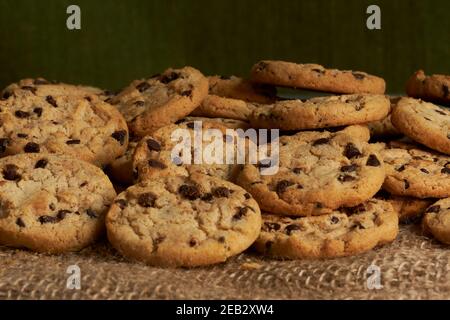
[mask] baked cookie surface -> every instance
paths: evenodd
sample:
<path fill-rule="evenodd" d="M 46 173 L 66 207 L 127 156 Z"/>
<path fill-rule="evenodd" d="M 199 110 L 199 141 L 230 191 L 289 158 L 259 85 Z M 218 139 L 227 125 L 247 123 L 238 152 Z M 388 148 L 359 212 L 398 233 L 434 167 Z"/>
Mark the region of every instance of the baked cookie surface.
<path fill-rule="evenodd" d="M 419 70 L 411 76 L 407 83 L 406 91 L 408 96 L 422 99 L 426 101 L 436 102 L 437 103 L 450 104 L 450 75 L 435 75 L 427 76 L 423 70 Z"/>
<path fill-rule="evenodd" d="M 446 244 L 450 244 L 450 198 L 446 198 L 438 201 L 429 207 L 426 211 L 425 215 L 423 219 L 423 228 L 426 233 L 431 233 L 435 238 L 441 242 Z"/>
<path fill-rule="evenodd" d="M 71 158 L 48 154 L 21 154 L 0 159 L 0 244 L 15 247 L 24 247 L 39 252 L 56 253 L 79 250 L 95 241 L 104 232 L 104 218 L 116 195 L 113 186 L 105 174 L 97 167 L 91 164 Z"/>
<path fill-rule="evenodd" d="M 261 214 L 257 203 L 247 192 L 238 186 L 220 179 L 194 173 L 191 177 L 166 177 L 142 182 L 129 188 L 117 197 L 107 216 L 106 223 L 109 240 L 118 251 L 128 258 L 159 266 L 180 266 L 191 267 L 219 263 L 247 249 L 257 239 L 261 226 Z"/>
<path fill-rule="evenodd" d="M 106 165 L 125 152 L 128 142 L 128 129 L 125 121 L 116 108 L 102 101 L 96 96 L 79 97 L 75 96 L 37 96 L 30 92 L 22 91 L 0 102 L 0 156 L 11 155 L 21 153 L 55 153 L 67 155 L 99 165 Z"/>
<path fill-rule="evenodd" d="M 299 216 L 317 215 L 329 213 L 342 206 L 355 206 L 371 198 L 378 192 L 382 185 L 385 177 L 385 171 L 382 159 L 378 153 L 377 149 L 359 138 L 353 137 L 341 132 L 334 133 L 326 132 L 304 132 L 291 136 L 284 136 L 279 139 L 279 163 L 266 163 L 263 158 L 257 165 L 246 164 L 238 177 L 237 182 L 253 195 L 258 202 L 262 210 L 276 214 L 285 215 Z M 278 171 L 273 174 L 264 174 L 264 169 L 278 167 Z"/>
<path fill-rule="evenodd" d="M 262 231 L 254 246 L 257 251 L 266 255 L 281 258 L 298 259 L 317 258 L 330 258 L 354 255 L 362 253 L 372 249 L 377 246 L 391 242 L 395 239 L 398 233 L 398 216 L 390 204 L 380 200 L 372 199 L 354 208 L 344 208 L 325 215 L 310 217 L 284 217 L 266 214 L 262 215 L 263 222 Z"/>
<path fill-rule="evenodd" d="M 249 117 L 250 122 L 252 126 L 260 128 L 278 128 L 284 130 L 294 130 L 315 129 L 360 124 L 383 119 L 389 114 L 390 108 L 390 103 L 388 98 L 382 95 L 359 95 L 349 95 L 326 97 L 313 98 L 305 101 L 299 100 L 291 100 L 281 101 L 271 105 L 260 105 L 256 107 Z"/>
<path fill-rule="evenodd" d="M 110 101 L 115 104 L 119 110 L 124 116 L 133 135 L 140 137 L 150 134 L 158 129 L 167 125 L 172 124 L 190 114 L 193 110 L 199 106 L 201 102 L 208 94 L 208 80 L 196 69 L 189 67 L 185 67 L 181 69 L 168 69 L 163 73 L 146 80 L 138 80 L 134 81 Z"/>
<path fill-rule="evenodd" d="M 411 98 L 402 98 L 392 112 L 391 117 L 391 121 L 398 130 L 410 138 L 430 148 L 450 155 L 450 111 L 433 104 Z"/>
<path fill-rule="evenodd" d="M 384 94 L 386 85 L 384 79 L 358 71 L 343 71 L 335 69 L 327 69 L 320 65 L 316 64 L 299 64 L 290 62 L 265 60 L 267 61 L 261 61 L 254 65 L 251 71 L 251 80 L 255 82 L 288 87 L 314 90 L 328 92 L 347 94 L 361 93 Z"/>
<path fill-rule="evenodd" d="M 255 105 L 252 104 L 243 100 L 222 97 L 215 95 L 208 95 L 201 103 L 199 107 L 194 110 L 191 114 L 191 116 L 209 117 L 213 118 L 215 117 L 232 119 L 244 121 L 248 121 L 249 117 L 255 108 Z"/>

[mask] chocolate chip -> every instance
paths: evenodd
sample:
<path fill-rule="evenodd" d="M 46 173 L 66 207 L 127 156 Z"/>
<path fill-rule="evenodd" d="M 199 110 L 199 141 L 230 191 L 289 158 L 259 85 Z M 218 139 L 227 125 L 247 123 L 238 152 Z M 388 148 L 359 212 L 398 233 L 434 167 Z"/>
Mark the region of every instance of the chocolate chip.
<path fill-rule="evenodd" d="M 168 167 L 165 164 L 157 160 L 151 159 L 148 161 L 148 165 L 151 167 L 159 169 L 165 169 Z"/>
<path fill-rule="evenodd" d="M 375 155 L 371 154 L 368 158 L 366 165 L 369 166 L 375 167 L 379 167 L 381 164 L 377 157 Z"/>
<path fill-rule="evenodd" d="M 192 247 L 194 247 L 198 245 L 198 241 L 196 239 L 192 238 L 189 242 L 189 246 Z"/>
<path fill-rule="evenodd" d="M 49 203 L 49 209 L 53 211 L 57 208 L 56 207 L 55 204 L 51 203 L 50 205 Z"/>
<path fill-rule="evenodd" d="M 121 144 L 119 145 L 122 145 L 126 142 L 125 141 L 127 135 L 127 131 L 123 130 L 119 130 L 121 131 L 115 131 L 111 136 Z"/>
<path fill-rule="evenodd" d="M 313 69 L 312 70 L 312 71 L 320 74 L 321 75 L 325 74 L 325 70 L 315 68 Z"/>
<path fill-rule="evenodd" d="M 280 224 L 276 223 L 269 222 L 265 222 L 264 225 L 268 232 L 269 231 L 276 231 L 280 230 L 281 227 Z"/>
<path fill-rule="evenodd" d="M 410 185 L 409 181 L 405 179 L 404 180 L 404 187 L 405 191 L 407 189 L 409 189 Z"/>
<path fill-rule="evenodd" d="M 148 139 L 146 142 L 147 146 L 150 151 L 155 151 L 159 152 L 161 151 L 161 147 L 160 143 L 153 139 Z"/>
<path fill-rule="evenodd" d="M 96 212 L 91 209 L 87 209 L 86 212 L 86 213 L 89 217 L 94 219 L 97 218 L 98 218 L 98 216 Z"/>
<path fill-rule="evenodd" d="M 59 210 L 56 217 L 57 217 L 58 220 L 63 220 L 66 216 L 68 214 L 72 212 L 68 210 Z"/>
<path fill-rule="evenodd" d="M 315 207 L 318 209 L 322 209 L 323 208 L 323 204 L 319 202 L 315 204 Z"/>
<path fill-rule="evenodd" d="M 294 168 L 293 171 L 295 174 L 299 174 L 302 173 L 303 170 L 300 168 Z"/>
<path fill-rule="evenodd" d="M 331 223 L 333 224 L 337 224 L 340 220 L 338 217 L 334 216 L 332 216 L 331 219 Z"/>
<path fill-rule="evenodd" d="M 179 189 L 179 193 L 185 198 L 192 201 L 197 199 L 201 197 L 201 195 L 199 190 L 196 186 L 186 185 L 182 185 Z"/>
<path fill-rule="evenodd" d="M 292 224 L 288 225 L 285 229 L 285 231 L 287 235 L 291 235 L 292 233 L 292 232 L 296 231 L 301 230 L 301 227 L 299 225 L 295 224 Z"/>
<path fill-rule="evenodd" d="M 1 98 L 1 100 L 6 100 L 13 95 L 12 94 L 11 92 L 4 92 Z"/>
<path fill-rule="evenodd" d="M 225 239 L 226 240 L 224 236 L 220 236 L 218 239 L 219 242 L 221 243 L 225 243 Z"/>
<path fill-rule="evenodd" d="M 37 89 L 35 87 L 27 86 L 22 86 L 21 89 L 24 90 L 32 92 L 34 94 L 36 94 Z"/>
<path fill-rule="evenodd" d="M 204 201 L 208 202 L 213 200 L 213 194 L 211 193 L 207 193 L 201 197 L 201 200 Z"/>
<path fill-rule="evenodd" d="M 440 205 L 435 205 L 430 207 L 424 212 L 429 213 L 437 213 L 439 212 L 441 208 Z"/>
<path fill-rule="evenodd" d="M 15 111 L 15 117 L 22 119 L 27 118 L 31 115 L 29 114 L 31 113 L 23 111 L 19 110 Z"/>
<path fill-rule="evenodd" d="M 84 187 L 88 185 L 88 183 L 89 182 L 85 181 L 79 185 L 81 186 L 79 187 Z"/>
<path fill-rule="evenodd" d="M 70 140 L 67 140 L 66 143 L 68 145 L 76 145 L 81 143 L 82 142 L 78 139 L 74 139 Z"/>
<path fill-rule="evenodd" d="M 397 172 L 402 172 L 407 168 L 405 167 L 407 166 L 403 165 L 396 169 Z"/>
<path fill-rule="evenodd" d="M 348 215 L 352 215 L 360 213 L 366 211 L 366 208 L 364 204 L 360 204 L 360 205 L 353 207 L 343 207 L 339 209 L 340 211 L 345 213 Z"/>
<path fill-rule="evenodd" d="M 342 172 L 353 172 L 355 171 L 360 167 L 356 164 L 352 164 L 350 165 L 342 166 L 340 170 Z"/>
<path fill-rule="evenodd" d="M 23 220 L 19 217 L 19 218 L 16 219 L 16 225 L 17 225 L 22 228 L 26 227 L 26 226 Z"/>
<path fill-rule="evenodd" d="M 248 211 L 248 207 L 240 207 L 237 212 L 233 217 L 234 220 L 239 220 L 246 215 Z"/>
<path fill-rule="evenodd" d="M 179 78 L 180 76 L 179 74 L 175 72 L 171 72 L 171 73 L 164 75 L 160 78 L 160 82 L 167 84 Z"/>
<path fill-rule="evenodd" d="M 194 122 L 188 122 L 190 123 L 186 123 L 186 127 L 190 129 L 194 129 L 195 125 Z"/>
<path fill-rule="evenodd" d="M 450 168 L 444 167 L 441 171 L 441 173 L 446 174 L 450 174 Z"/>
<path fill-rule="evenodd" d="M 10 143 L 10 139 L 6 138 L 1 138 L 0 141 L 0 154 L 4 153 L 5 152 L 7 147 L 8 147 Z"/>
<path fill-rule="evenodd" d="M 127 205 L 127 201 L 123 199 L 119 199 L 115 201 L 115 204 L 117 204 L 119 208 L 123 210 Z"/>
<path fill-rule="evenodd" d="M 35 169 L 42 168 L 42 169 L 46 167 L 48 163 L 48 160 L 46 159 L 41 159 L 37 161 L 35 165 Z"/>
<path fill-rule="evenodd" d="M 344 153 L 343 155 L 350 159 L 361 156 L 362 155 L 361 153 L 353 143 L 348 143 L 345 148 Z"/>
<path fill-rule="evenodd" d="M 19 133 L 16 135 L 20 138 L 26 138 L 29 136 L 27 134 Z"/>
<path fill-rule="evenodd" d="M 145 92 L 147 90 L 151 87 L 150 84 L 144 81 L 145 82 L 142 82 L 138 85 L 136 87 L 137 90 L 141 93 Z"/>
<path fill-rule="evenodd" d="M 338 181 L 343 182 L 348 182 L 356 180 L 356 178 L 352 176 L 348 175 L 341 175 L 338 177 Z"/>
<path fill-rule="evenodd" d="M 247 198 L 247 200 L 251 198 L 251 195 L 249 193 L 245 193 L 244 196 L 246 200 Z"/>
<path fill-rule="evenodd" d="M 423 168 L 421 168 L 420 171 L 424 173 L 429 174 L 429 171 L 427 169 Z"/>
<path fill-rule="evenodd" d="M 268 66 L 269 65 L 265 62 L 262 61 L 258 63 L 256 67 L 256 71 L 260 72 L 261 71 L 265 70 Z"/>
<path fill-rule="evenodd" d="M 56 101 L 54 97 L 50 96 L 47 96 L 46 98 L 46 102 L 53 106 L 53 107 L 57 108 L 58 106 Z"/>
<path fill-rule="evenodd" d="M 140 194 L 137 200 L 138 204 L 143 207 L 147 208 L 154 207 L 157 197 L 154 193 L 148 192 L 146 193 Z"/>
<path fill-rule="evenodd" d="M 331 138 L 321 138 L 319 139 L 314 141 L 312 145 L 315 146 L 326 144 L 330 142 L 331 140 Z"/>
<path fill-rule="evenodd" d="M 447 114 L 441 110 L 437 109 L 435 110 L 438 114 L 446 116 Z"/>
<path fill-rule="evenodd" d="M 442 87 L 443 93 L 444 98 L 446 98 L 450 96 L 450 91 L 448 86 L 447 85 L 443 85 Z"/>
<path fill-rule="evenodd" d="M 42 224 L 55 223 L 59 222 L 59 219 L 56 217 L 46 215 L 38 217 L 38 221 Z"/>
<path fill-rule="evenodd" d="M 279 195 L 285 192 L 287 188 L 293 185 L 294 185 L 294 183 L 286 180 L 281 180 L 283 181 L 279 181 L 276 186 L 276 193 Z"/>
<path fill-rule="evenodd" d="M 138 107 L 142 107 L 145 106 L 145 102 L 140 100 L 139 100 L 135 102 L 134 101 L 134 105 Z"/>
<path fill-rule="evenodd" d="M 365 77 L 365 75 L 361 73 L 356 72 L 352 72 L 352 76 L 353 75 L 355 79 L 359 80 L 363 80 Z"/>
<path fill-rule="evenodd" d="M 217 187 L 219 188 L 215 188 L 212 192 L 214 196 L 214 197 L 221 198 L 228 198 L 230 195 L 230 190 L 228 188 L 224 187 Z"/>
<path fill-rule="evenodd" d="M 41 116 L 43 112 L 43 109 L 41 107 L 37 107 L 33 109 L 33 111 L 38 117 L 42 117 Z"/>
<path fill-rule="evenodd" d="M 25 153 L 38 153 L 40 152 L 40 148 L 39 144 L 32 142 L 30 142 L 26 144 L 24 148 Z"/>

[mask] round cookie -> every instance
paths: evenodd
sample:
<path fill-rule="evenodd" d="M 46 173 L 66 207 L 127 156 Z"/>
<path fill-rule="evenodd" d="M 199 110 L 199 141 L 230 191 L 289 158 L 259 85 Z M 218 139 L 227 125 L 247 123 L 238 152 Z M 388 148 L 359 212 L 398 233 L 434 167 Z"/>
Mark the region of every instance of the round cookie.
<path fill-rule="evenodd" d="M 237 180 L 239 184 L 252 194 L 259 204 L 262 210 L 281 215 L 304 216 L 325 214 L 343 206 L 355 206 L 371 198 L 378 192 L 382 185 L 385 177 L 385 171 L 382 160 L 375 147 L 365 142 L 341 132 L 334 133 L 324 132 L 303 132 L 292 136 L 284 136 L 279 139 L 279 156 L 278 171 L 274 174 L 264 174 L 267 168 L 275 169 L 278 163 L 269 163 L 263 159 L 256 165 L 245 165 Z"/>
<path fill-rule="evenodd" d="M 250 128 L 250 124 L 248 122 L 240 120 L 223 118 L 213 117 L 215 118 L 188 116 L 190 117 L 186 117 L 181 120 L 180 120 L 175 124 L 182 124 L 182 123 L 198 121 L 217 122 L 222 125 L 230 129 L 239 129 L 246 130 Z"/>
<path fill-rule="evenodd" d="M 67 155 L 99 165 L 106 165 L 125 152 L 128 142 L 128 132 L 126 123 L 122 116 L 117 109 L 94 96 L 88 96 L 83 98 L 74 96 L 52 96 L 42 97 L 28 93 L 12 95 L 6 100 L 0 102 L 0 156 L 11 155 L 21 153 L 57 153 Z"/>
<path fill-rule="evenodd" d="M 358 71 L 342 71 L 334 69 L 327 69 L 320 65 L 316 64 L 298 64 L 290 62 L 278 61 L 261 61 L 254 65 L 251 71 L 251 80 L 255 82 L 279 86 L 314 90 L 344 94 L 365 93 L 380 94 L 384 94 L 386 85 L 384 79 Z"/>
<path fill-rule="evenodd" d="M 269 85 L 259 84 L 234 76 L 227 77 L 221 76 L 208 76 L 209 86 L 209 94 L 229 98 L 243 100 L 249 102 L 253 102 L 265 104 L 274 102 L 277 98 L 276 96 L 277 92 L 275 87 Z"/>
<path fill-rule="evenodd" d="M 248 121 L 249 117 L 255 108 L 254 105 L 245 101 L 236 99 L 222 97 L 214 95 L 208 95 L 202 102 L 199 107 L 192 112 L 190 116 L 209 117 L 213 118 L 215 117 L 233 119 L 237 120 Z"/>
<path fill-rule="evenodd" d="M 446 198 L 438 201 L 427 209 L 424 217 L 422 223 L 423 228 L 426 233 L 431 233 L 435 238 L 441 242 L 446 244 L 450 244 L 450 198 Z"/>
<path fill-rule="evenodd" d="M 113 186 L 105 174 L 97 167 L 86 162 L 67 157 L 48 154 L 21 154 L 0 159 L 0 244 L 15 247 L 24 247 L 38 252 L 57 253 L 80 250 L 94 242 L 104 232 L 104 217 L 116 195 Z"/>
<path fill-rule="evenodd" d="M 53 97 L 62 95 L 83 97 L 85 96 L 96 95 L 103 100 L 107 99 L 110 95 L 110 93 L 95 87 L 78 85 L 64 84 L 66 83 L 51 82 L 43 78 L 38 78 L 34 79 L 23 79 L 16 83 L 11 84 L 2 91 L 1 96 L 4 100 L 18 92 L 27 91 L 35 95 L 42 97 L 53 96 Z"/>
<path fill-rule="evenodd" d="M 250 122 L 253 127 L 264 128 L 278 128 L 284 130 L 297 130 L 314 129 L 343 126 L 355 124 L 360 124 L 383 119 L 387 116 L 390 110 L 390 103 L 388 98 L 382 95 L 344 95 L 338 96 L 313 98 L 306 101 L 294 100 L 281 101 L 271 105 L 259 105 L 252 113 L 249 117 Z"/>
<path fill-rule="evenodd" d="M 420 198 L 441 198 L 450 197 L 450 157 L 431 151 L 424 150 L 410 145 L 403 148 L 393 148 L 382 150 L 380 153 L 385 164 L 386 172 L 386 177 L 383 188 L 392 194 L 402 196 L 410 196 Z M 402 144 L 398 142 L 395 144 L 400 147 Z"/>
<path fill-rule="evenodd" d="M 338 210 L 326 215 L 310 217 L 284 217 L 273 215 L 263 214 L 263 224 L 261 233 L 254 246 L 258 252 L 272 257 L 294 259 L 307 259 L 330 258 L 355 255 L 368 251 L 377 246 L 391 242 L 395 239 L 398 233 L 398 216 L 389 203 L 379 200 L 373 199 L 356 207 Z"/>
<path fill-rule="evenodd" d="M 155 76 L 147 80 L 138 80 L 134 81 L 115 97 L 110 101 L 117 106 L 117 107 L 124 116 L 133 135 L 140 137 L 151 134 L 158 129 L 170 124 L 172 124 L 190 114 L 193 110 L 199 106 L 201 102 L 208 94 L 208 80 L 196 69 L 189 67 L 185 67 L 181 69 L 168 69 L 163 74 Z"/>
<path fill-rule="evenodd" d="M 106 222 L 108 238 L 112 245 L 123 255 L 131 259 L 158 266 L 176 266 L 193 267 L 223 262 L 232 256 L 240 253 L 248 248 L 257 238 L 261 227 L 261 215 L 258 205 L 245 190 L 233 184 L 220 179 L 199 174 L 194 174 L 189 177 L 172 176 L 145 181 L 131 187 L 117 197 L 107 215 Z"/>
<path fill-rule="evenodd" d="M 231 150 L 228 144 L 223 143 L 221 151 L 223 152 L 222 164 L 206 161 L 209 159 L 208 146 L 215 141 L 216 137 L 209 138 L 206 130 L 214 130 L 221 136 L 216 138 L 218 138 L 222 143 L 227 135 L 227 128 L 217 122 L 187 122 L 177 125 L 173 125 L 167 126 L 156 131 L 153 135 L 144 137 L 137 146 L 133 158 L 133 164 L 135 179 L 140 180 L 152 179 L 159 176 L 166 175 L 176 175 L 187 176 L 192 173 L 199 172 L 207 175 L 219 177 L 226 180 L 233 181 L 241 168 L 241 164 L 239 164 L 235 161 L 231 164 L 227 164 L 226 159 L 226 154 L 227 150 Z M 171 135 L 185 133 L 189 136 L 189 141 L 183 141 L 188 144 L 185 150 L 177 149 L 181 141 L 177 136 L 173 141 Z M 236 154 L 237 152 L 237 144 L 235 143 L 231 146 Z M 201 139 L 201 147 L 199 144 L 196 139 Z M 199 161 L 196 162 L 196 154 Z"/>
<path fill-rule="evenodd" d="M 435 199 L 422 199 L 411 197 L 398 196 L 392 195 L 384 190 L 379 190 L 381 191 L 376 194 L 375 198 L 386 201 L 391 204 L 399 216 L 400 223 L 405 224 L 413 223 L 417 221 L 421 218 L 425 211 L 432 203 L 436 201 Z"/>
<path fill-rule="evenodd" d="M 445 104 L 450 104 L 450 75 L 436 75 L 426 76 L 423 70 L 419 70 L 411 76 L 407 83 L 406 91 L 408 96 L 422 99 L 428 101 Z"/>
<path fill-rule="evenodd" d="M 133 164 L 132 160 L 136 147 L 138 143 L 137 141 L 131 141 L 128 145 L 126 152 L 122 155 L 118 157 L 109 164 L 107 168 L 110 175 L 114 180 L 118 182 L 123 184 L 130 185 L 133 183 Z"/>
<path fill-rule="evenodd" d="M 391 116 L 391 121 L 398 130 L 410 138 L 430 148 L 450 155 L 450 111 L 444 108 L 439 107 L 433 104 L 411 98 L 402 98 L 394 109 Z"/>

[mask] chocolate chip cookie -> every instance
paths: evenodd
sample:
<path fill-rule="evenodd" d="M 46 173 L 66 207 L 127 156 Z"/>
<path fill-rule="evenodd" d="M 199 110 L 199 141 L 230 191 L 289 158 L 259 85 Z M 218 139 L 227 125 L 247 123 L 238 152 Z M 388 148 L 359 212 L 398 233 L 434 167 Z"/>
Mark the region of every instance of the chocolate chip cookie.
<path fill-rule="evenodd" d="M 282 217 L 274 215 L 263 214 L 263 224 L 261 234 L 253 246 L 262 254 L 279 258 L 304 259 L 332 258 L 359 254 L 370 250 L 377 246 L 391 242 L 395 239 L 398 233 L 398 216 L 389 203 L 380 200 L 372 199 L 356 207 L 337 210 L 326 215 L 311 217 Z"/>
<path fill-rule="evenodd" d="M 344 71 L 333 69 L 327 69 L 320 65 L 316 64 L 298 64 L 290 62 L 265 60 L 267 61 L 261 61 L 254 65 L 251 71 L 251 80 L 255 82 L 279 86 L 314 90 L 344 94 L 368 93 L 377 94 L 384 94 L 386 85 L 382 78 L 358 71 Z"/>
<path fill-rule="evenodd" d="M 264 128 L 278 128 L 284 130 L 301 130 L 343 126 L 348 125 L 365 123 L 382 119 L 386 117 L 390 110 L 390 103 L 388 98 L 382 95 L 349 95 L 326 97 L 313 98 L 306 101 L 298 100 L 291 100 L 281 101 L 271 105 L 259 105 L 252 113 L 249 117 L 250 122 L 253 127 Z"/>
<path fill-rule="evenodd" d="M 440 200 L 429 207 L 426 211 L 423 221 L 423 226 L 425 233 L 431 233 L 435 238 L 441 242 L 446 244 L 450 244 L 450 198 Z"/>
<path fill-rule="evenodd" d="M 158 129 L 167 125 L 172 124 L 190 114 L 193 110 L 199 106 L 201 102 L 208 94 L 208 80 L 196 69 L 189 67 L 185 67 L 181 69 L 169 69 L 160 75 L 155 76 L 147 80 L 138 80 L 134 81 L 115 97 L 110 101 L 116 105 L 127 121 L 130 130 L 135 136 L 140 137 L 151 134 Z"/>
<path fill-rule="evenodd" d="M 0 244 L 15 247 L 24 247 L 38 252 L 57 253 L 79 250 L 94 242 L 104 230 L 104 218 L 116 195 L 113 186 L 105 174 L 97 167 L 86 162 L 63 156 L 44 154 L 21 154 L 0 159 Z"/>
<path fill-rule="evenodd" d="M 215 117 L 233 119 L 245 121 L 248 121 L 250 115 L 255 108 L 255 105 L 242 100 L 235 99 L 222 97 L 214 95 L 208 95 L 202 102 L 199 107 L 192 112 L 190 116 L 209 117 L 213 118 Z"/>
<path fill-rule="evenodd" d="M 382 187 L 394 195 L 405 196 L 410 196 L 420 198 L 441 198 L 450 197 L 450 157 L 430 150 L 419 149 L 419 147 L 410 146 L 405 148 L 389 148 L 381 151 L 380 153 L 385 164 L 386 172 L 386 179 Z"/>
<path fill-rule="evenodd" d="M 427 76 L 423 70 L 419 70 L 411 76 L 407 83 L 406 91 L 408 96 L 422 99 L 428 101 L 450 105 L 450 75 L 435 75 Z"/>
<path fill-rule="evenodd" d="M 125 153 L 114 160 L 108 165 L 107 170 L 108 174 L 112 177 L 113 180 L 126 185 L 131 185 L 133 182 L 133 164 L 132 160 L 136 147 L 138 143 L 137 141 L 133 141 L 128 144 L 128 147 Z"/>
<path fill-rule="evenodd" d="M 199 174 L 194 174 L 189 177 L 171 176 L 145 181 L 131 187 L 117 197 L 106 218 L 108 238 L 114 247 L 122 254 L 131 259 L 158 266 L 179 266 L 192 267 L 219 263 L 247 249 L 257 239 L 261 226 L 261 214 L 257 203 L 247 192 L 238 186 L 220 179 Z"/>
<path fill-rule="evenodd" d="M 102 101 L 96 96 L 77 97 L 73 96 L 49 96 L 43 97 L 32 94 L 17 93 L 0 102 L 0 156 L 11 155 L 21 153 L 56 153 L 68 155 L 99 165 L 106 165 L 125 152 L 128 142 L 128 132 L 126 122 L 116 108 Z"/>
<path fill-rule="evenodd" d="M 371 198 L 378 192 L 382 185 L 385 177 L 385 171 L 382 160 L 376 148 L 358 138 L 353 137 L 341 132 L 334 133 L 326 132 L 302 132 L 292 136 L 282 136 L 279 140 L 279 163 L 268 161 L 262 158 L 257 165 L 246 164 L 236 181 L 253 195 L 263 210 L 276 214 L 298 216 L 316 215 L 329 213 L 342 206 L 355 206 Z M 264 176 L 264 170 L 278 166 L 278 171 L 274 174 Z"/>
<path fill-rule="evenodd" d="M 227 144 L 224 142 L 235 142 L 236 136 L 227 135 L 227 128 L 216 122 L 186 122 L 178 125 L 167 126 L 156 131 L 153 135 L 144 137 L 137 146 L 133 158 L 133 167 L 136 180 L 141 180 L 152 179 L 159 176 L 166 175 L 176 175 L 187 176 L 191 173 L 195 172 L 199 172 L 207 175 L 219 177 L 233 182 L 243 163 L 234 162 L 226 162 L 227 150 L 237 154 L 237 144 Z M 221 143 L 221 147 L 222 155 L 218 155 L 222 161 L 216 161 L 216 156 L 209 146 L 217 140 Z M 214 130 L 217 136 L 210 137 L 207 130 Z M 180 135 L 186 133 L 190 139 L 186 142 Z M 185 145 L 187 148 L 180 148 Z"/>
<path fill-rule="evenodd" d="M 430 148 L 450 155 L 450 111 L 433 104 L 411 98 L 402 98 L 394 109 L 391 116 L 391 121 L 398 130 L 410 138 Z"/>
<path fill-rule="evenodd" d="M 276 96 L 277 92 L 275 87 L 270 85 L 259 84 L 234 76 L 227 77 L 223 76 L 208 76 L 209 84 L 209 94 L 229 98 L 243 100 L 249 102 L 253 102 L 265 104 L 274 102 L 277 98 Z"/>

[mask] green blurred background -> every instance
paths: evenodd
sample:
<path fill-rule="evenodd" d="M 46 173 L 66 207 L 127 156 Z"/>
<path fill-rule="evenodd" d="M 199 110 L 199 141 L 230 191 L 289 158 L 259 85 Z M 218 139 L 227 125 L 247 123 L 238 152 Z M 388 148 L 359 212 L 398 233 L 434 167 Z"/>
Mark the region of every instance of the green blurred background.
<path fill-rule="evenodd" d="M 315 62 L 338 68 L 360 70 L 379 75 L 387 79 L 389 92 L 402 92 L 406 79 L 416 69 L 423 68 L 429 73 L 450 73 L 450 0 L 387 0 L 383 1 L 347 0 L 94 0 L 0 0 L 0 87 L 24 77 L 41 76 L 55 80 L 96 85 L 103 88 L 118 89 L 133 79 L 149 76 L 171 66 L 193 65 L 206 74 L 247 75 L 253 63 L 261 59 L 280 59 L 301 62 Z M 78 4 L 82 11 L 82 31 L 69 31 L 66 27 L 66 7 L 71 4 Z M 366 8 L 371 4 L 378 4 L 382 11 L 382 30 L 369 31 L 366 27 Z"/>

